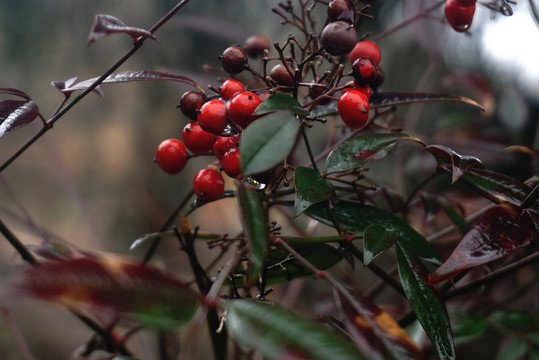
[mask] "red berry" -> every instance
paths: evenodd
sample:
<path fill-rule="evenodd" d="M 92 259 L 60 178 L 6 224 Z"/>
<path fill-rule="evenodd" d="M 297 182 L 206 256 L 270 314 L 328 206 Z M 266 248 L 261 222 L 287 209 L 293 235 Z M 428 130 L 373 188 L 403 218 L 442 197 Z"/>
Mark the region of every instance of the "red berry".
<path fill-rule="evenodd" d="M 222 156 L 221 162 L 223 170 L 229 177 L 234 178 L 241 178 L 240 155 L 239 148 L 235 147 L 227 151 L 223 157 Z"/>
<path fill-rule="evenodd" d="M 475 5 L 477 0 L 456 0 L 456 1 L 460 6 L 465 7 L 469 7 Z"/>
<path fill-rule="evenodd" d="M 198 123 L 193 122 L 186 125 L 183 130 L 182 135 L 182 140 L 185 145 L 193 154 L 197 155 L 209 152 L 212 148 L 215 139 L 215 135 L 207 132 L 202 129 Z"/>
<path fill-rule="evenodd" d="M 230 99 L 235 95 L 245 90 L 243 84 L 239 81 L 232 79 L 227 79 L 222 85 L 220 89 L 220 97 L 225 101 Z"/>
<path fill-rule="evenodd" d="M 254 35 L 249 37 L 246 41 L 245 46 L 245 50 L 248 55 L 249 56 L 254 58 L 260 55 L 264 55 L 264 50 L 270 48 L 270 41 L 266 37 L 258 35 Z"/>
<path fill-rule="evenodd" d="M 176 174 L 182 171 L 186 164 L 188 159 L 188 153 L 186 148 L 184 144 L 180 141 L 176 139 L 166 139 L 160 143 L 156 151 L 155 160 L 162 170 L 169 174 Z"/>
<path fill-rule="evenodd" d="M 357 85 L 353 79 L 345 84 L 345 86 L 349 86 L 344 88 L 343 89 L 341 93 L 342 94 L 344 94 L 350 90 L 354 89 L 359 91 L 363 93 L 367 98 L 367 99 L 371 99 L 372 91 L 369 85 L 359 86 Z"/>
<path fill-rule="evenodd" d="M 369 111 L 369 101 L 363 93 L 357 90 L 352 89 L 341 95 L 341 96 L 338 102 L 338 111 L 344 123 L 349 127 L 355 129 L 362 128 L 367 123 Z"/>
<path fill-rule="evenodd" d="M 350 54 L 350 64 L 353 64 L 358 58 L 363 57 L 368 57 L 372 58 L 377 66 L 380 62 L 381 58 L 381 53 L 378 47 L 375 43 L 368 41 L 360 41 L 354 47 Z"/>
<path fill-rule="evenodd" d="M 215 141 L 213 145 L 213 152 L 217 159 L 221 160 L 225 153 L 230 149 L 238 147 L 239 142 L 239 138 L 236 136 L 227 137 L 223 136 L 219 136 Z"/>
<path fill-rule="evenodd" d="M 227 126 L 228 122 L 228 118 L 227 114 L 226 105 L 223 101 L 219 100 L 211 100 L 211 101 L 204 103 L 199 112 L 198 117 L 198 123 L 203 130 L 210 133 L 215 134 L 221 134 Z"/>
<path fill-rule="evenodd" d="M 377 71 L 377 66 L 373 59 L 369 57 L 360 57 L 353 63 L 352 68 L 352 73 L 356 83 L 361 86 L 368 85 L 375 79 Z"/>
<path fill-rule="evenodd" d="M 214 169 L 207 168 L 199 171 L 195 176 L 193 182 L 193 189 L 196 195 L 201 201 L 206 202 L 210 202 L 214 201 L 218 199 L 223 195 L 224 191 L 224 181 L 223 177 L 220 172 Z"/>
<path fill-rule="evenodd" d="M 260 99 L 257 95 L 251 92 L 243 92 L 233 97 L 227 104 L 228 115 L 233 122 L 243 128 L 244 128 L 257 118 L 253 113 L 256 108 L 260 105 L 262 101 Z"/>
<path fill-rule="evenodd" d="M 476 7 L 475 3 L 471 6 L 463 6 L 456 0 L 447 0 L 444 11 L 445 12 L 445 16 L 448 22 L 453 29 L 458 32 L 463 32 L 467 31 L 470 27 L 472 22 Z"/>
<path fill-rule="evenodd" d="M 343 21 L 336 21 L 325 26 L 320 36 L 320 41 L 323 48 L 331 55 L 338 56 L 350 53 L 357 41 L 357 33 L 354 27 L 350 23 Z"/>
<path fill-rule="evenodd" d="M 223 69 L 227 72 L 231 74 L 237 74 L 243 71 L 245 66 L 247 63 L 247 55 L 243 49 L 239 47 L 230 47 L 225 50 L 221 56 L 221 60 Z"/>
<path fill-rule="evenodd" d="M 271 70 L 269 74 L 270 77 L 278 84 L 284 86 L 293 86 L 294 83 L 293 78 L 287 70 L 284 64 L 280 63 L 282 64 L 275 65 Z"/>
<path fill-rule="evenodd" d="M 195 91 L 191 91 L 183 94 L 181 98 L 178 106 L 184 115 L 193 121 L 196 121 L 198 111 L 201 107 L 206 101 L 206 95 L 200 92 Z"/>
<path fill-rule="evenodd" d="M 353 24 L 354 22 L 354 15 L 355 11 L 350 0 L 331 0 L 328 5 L 328 9 L 327 12 L 330 22 L 333 22 L 341 20 Z"/>

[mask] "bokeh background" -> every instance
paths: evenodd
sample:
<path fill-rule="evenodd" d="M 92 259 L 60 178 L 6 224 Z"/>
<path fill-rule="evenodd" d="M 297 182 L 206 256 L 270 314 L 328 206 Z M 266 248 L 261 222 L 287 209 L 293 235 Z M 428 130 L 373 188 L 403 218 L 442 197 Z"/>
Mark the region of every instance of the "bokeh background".
<path fill-rule="evenodd" d="M 182 93 L 192 89 L 185 84 L 160 82 L 103 85 L 104 99 L 92 93 L 71 110 L 44 136 L 0 175 L 0 218 L 27 244 L 41 244 L 44 238 L 68 244 L 85 251 L 108 251 L 140 257 L 145 247 L 129 252 L 129 246 L 138 236 L 156 231 L 168 215 L 189 192 L 193 174 L 209 162 L 204 158 L 191 161 L 181 175 L 171 176 L 163 173 L 152 161 L 157 146 L 164 138 L 179 137 L 187 121 L 175 107 Z M 458 34 L 444 24 L 442 7 L 429 16 L 390 35 L 381 37 L 388 29 L 435 3 L 427 0 L 383 0 L 374 5 L 375 20 L 364 23 L 359 32 L 377 40 L 383 55 L 381 65 L 387 75 L 382 89 L 397 91 L 439 91 L 469 96 L 486 106 L 485 113 L 456 103 L 403 106 L 396 111 L 394 121 L 427 142 L 444 144 L 462 153 L 480 157 L 489 168 L 525 180 L 539 171 L 537 161 L 524 151 L 503 151 L 508 145 L 519 145 L 538 150 L 539 86 L 539 28 L 530 15 L 529 2 L 519 0 L 512 17 L 505 17 L 479 5 L 470 33 Z M 0 86 L 21 89 L 33 98 L 45 118 L 49 118 L 64 97 L 49 84 L 54 80 L 65 80 L 75 76 L 81 80 L 98 76 L 130 48 L 131 40 L 125 35 L 110 36 L 88 47 L 85 43 L 96 13 L 111 14 L 131 26 L 149 28 L 176 3 L 168 0 L 48 0 L 1 0 L 0 5 Z M 218 55 L 231 44 L 242 44 L 248 36 L 258 33 L 281 43 L 294 28 L 280 26 L 280 19 L 269 10 L 278 3 L 274 0 L 192 0 L 176 16 L 156 33 L 159 43 L 148 41 L 120 70 L 158 70 L 191 77 L 204 87 L 210 84 L 217 86 L 225 74 L 210 69 L 219 66 Z M 14 323 L 37 359 L 69 359 L 76 348 L 89 338 L 90 332 L 79 321 L 62 309 L 46 303 L 31 302 L 22 304 L 9 304 L 9 316 L 0 319 L 0 352 L 3 359 L 22 359 L 13 330 Z M 432 159 L 408 157 L 405 147 L 376 169 L 375 177 L 404 194 L 433 167 Z M 208 231 L 235 233 L 239 232 L 238 213 L 234 200 L 228 199 L 208 206 L 202 214 L 195 213 L 190 221 Z M 40 128 L 38 121 L 0 140 L 0 162 L 5 161 Z M 156 261 L 171 271 L 183 272 L 186 260 L 173 243 L 162 246 Z M 22 263 L 6 242 L 0 240 L 0 273 L 7 275 Z M 145 360 L 154 358 L 154 339 L 149 335 L 140 339 L 136 345 Z M 397 177 L 394 165 L 414 175 L 407 184 Z M 312 137 L 323 142 L 323 130 Z"/>

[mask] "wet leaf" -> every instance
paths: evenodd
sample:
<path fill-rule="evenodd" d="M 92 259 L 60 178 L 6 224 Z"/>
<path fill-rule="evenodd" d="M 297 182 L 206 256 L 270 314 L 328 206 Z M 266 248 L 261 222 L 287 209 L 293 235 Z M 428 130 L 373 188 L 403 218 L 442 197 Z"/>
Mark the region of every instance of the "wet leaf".
<path fill-rule="evenodd" d="M 434 93 L 416 92 L 380 92 L 371 96 L 371 108 L 374 108 L 392 106 L 414 103 L 448 101 L 454 101 L 468 104 L 478 108 L 484 111 L 484 107 L 480 104 L 473 100 L 465 97 L 454 95 Z"/>
<path fill-rule="evenodd" d="M 363 261 L 364 265 L 367 265 L 373 261 L 378 255 L 392 247 L 397 241 L 397 237 L 395 233 L 390 231 L 386 231 L 385 227 L 378 225 L 370 225 L 365 228 L 364 233 L 364 259 Z"/>
<path fill-rule="evenodd" d="M 128 26 L 118 19 L 108 14 L 98 14 L 96 16 L 88 37 L 87 44 L 89 46 L 93 43 L 111 34 L 122 33 L 126 34 L 132 37 L 134 41 L 139 37 L 146 38 L 150 38 L 157 42 L 157 38 L 147 30 Z"/>
<path fill-rule="evenodd" d="M 230 300 L 227 305 L 227 320 L 225 324 L 230 335 L 235 341 L 248 348 L 260 352 L 265 359 L 272 359 L 279 360 L 295 356 L 299 359 L 324 360 L 332 359 L 347 360 L 355 360 L 364 359 L 351 342 L 329 331 L 317 323 L 306 320 L 289 311 L 273 306 L 248 300 Z"/>
<path fill-rule="evenodd" d="M 356 169 L 377 161 L 385 157 L 393 148 L 397 143 L 406 140 L 416 141 L 423 144 L 421 140 L 412 136 L 404 134 L 384 134 L 380 133 L 361 136 L 352 139 L 331 151 L 327 158 L 325 174 L 340 172 Z"/>
<path fill-rule="evenodd" d="M 296 120 L 292 114 L 288 112 L 277 112 L 263 117 L 250 124 L 244 131 L 240 143 L 240 159 L 243 176 L 257 174 L 270 169 L 277 165 L 289 154 L 292 149 L 300 127 L 300 122 Z"/>
<path fill-rule="evenodd" d="M 299 215 L 313 204 L 328 200 L 334 195 L 334 189 L 333 185 L 321 177 L 318 171 L 310 168 L 302 167 L 297 167 L 294 172 L 294 177 L 296 192 L 294 207 L 295 216 Z"/>
<path fill-rule="evenodd" d="M 445 305 L 437 288 L 428 284 L 428 271 L 421 261 L 412 253 L 397 243 L 396 248 L 398 270 L 401 284 L 413 310 L 425 332 L 431 341 L 440 359 L 455 359 L 455 352 L 450 322 Z"/>
<path fill-rule="evenodd" d="M 349 293 L 345 296 L 339 292 L 335 292 L 337 306 L 342 315 L 347 331 L 358 347 L 364 353 L 368 353 L 370 358 L 385 359 L 389 358 L 389 353 L 392 358 L 401 360 L 412 359 L 424 359 L 424 356 L 418 346 L 390 315 L 385 312 L 373 302 L 350 289 L 343 289 Z"/>
<path fill-rule="evenodd" d="M 364 234 L 365 229 L 370 225 L 378 225 L 382 227 L 386 230 L 396 234 L 398 243 L 409 252 L 417 256 L 436 264 L 442 264 L 429 243 L 404 220 L 389 212 L 380 208 L 365 204 L 353 202 L 335 201 L 333 205 L 332 215 L 342 229 L 360 235 Z M 327 212 L 326 207 L 319 204 L 315 204 L 306 210 L 307 215 L 329 226 L 334 226 L 331 217 Z"/>
<path fill-rule="evenodd" d="M 21 97 L 27 100 L 31 100 L 30 96 L 24 92 L 20 90 L 12 88 L 0 88 L 0 94 L 5 94 L 12 95 L 16 96 Z"/>
<path fill-rule="evenodd" d="M 321 106 L 319 105 L 312 110 L 309 115 L 309 117 L 314 118 L 321 118 L 334 115 L 338 115 L 339 113 L 338 112 L 337 103 L 338 102 L 334 101 L 327 105 Z"/>
<path fill-rule="evenodd" d="M 76 258 L 39 264 L 40 266 L 23 271 L 13 286 L 20 294 L 60 303 L 69 307 L 86 307 L 105 315 L 122 316 L 148 326 L 163 328 L 168 328 L 189 321 L 197 306 L 197 295 L 190 289 L 188 284 L 153 267 L 136 262 L 129 262 L 111 255 L 93 258 Z"/>
<path fill-rule="evenodd" d="M 519 181 L 504 175 L 492 171 L 479 169 L 469 169 L 462 177 L 463 180 L 477 190 L 481 194 L 495 203 L 510 203 L 516 205 L 520 205 L 522 202 L 532 190 L 528 187 Z M 539 210 L 539 200 L 537 200 L 530 206 Z"/>
<path fill-rule="evenodd" d="M 155 71 L 143 70 L 136 71 L 128 71 L 112 74 L 103 80 L 102 84 L 113 83 L 119 83 L 137 81 L 171 81 L 185 83 L 194 86 L 198 86 L 196 82 L 188 77 Z M 98 78 L 98 77 L 85 80 L 75 84 L 77 77 L 62 82 L 56 81 L 51 84 L 66 95 L 68 95 L 75 91 L 84 90 L 88 89 Z M 92 90 L 102 97 L 104 94 L 100 87 L 98 87 Z"/>
<path fill-rule="evenodd" d="M 33 101 L 11 100 L 0 101 L 0 138 L 1 138 L 14 131 L 34 121 L 39 115 L 39 110 L 37 105 Z"/>
<path fill-rule="evenodd" d="M 517 249 L 528 245 L 530 241 L 538 239 L 538 234 L 528 213 L 521 213 L 517 206 L 509 204 L 502 204 L 491 208 L 473 225 L 471 229 L 462 239 L 448 259 L 432 275 L 430 281 L 436 283 L 450 278 L 464 270 L 484 264 L 511 254 Z"/>
<path fill-rule="evenodd" d="M 263 102 L 258 106 L 254 113 L 257 115 L 261 115 L 277 111 L 286 110 L 290 111 L 295 114 L 302 116 L 306 116 L 310 113 L 308 111 L 302 108 L 298 101 L 289 95 L 284 93 L 275 93 L 270 96 Z"/>
<path fill-rule="evenodd" d="M 250 252 L 250 257 L 252 264 L 249 274 L 248 281 L 252 282 L 256 280 L 262 268 L 267 246 L 268 237 L 269 235 L 267 214 L 261 202 L 258 194 L 247 184 L 242 182 L 238 187 L 238 200 L 241 213 L 244 232 L 246 236 Z"/>
<path fill-rule="evenodd" d="M 478 158 L 471 156 L 464 156 L 457 153 L 451 149 L 447 147 L 440 145 L 428 145 L 425 149 L 431 153 L 435 157 L 437 161 L 439 166 L 446 164 L 451 164 L 452 168 L 452 181 L 453 183 L 463 176 L 464 173 L 468 171 L 472 167 L 479 168 L 483 168 L 483 164 Z"/>
<path fill-rule="evenodd" d="M 506 309 L 502 309 L 495 312 L 489 317 L 498 323 L 511 330 L 516 331 L 539 331 L 539 316 L 528 312 L 523 311 Z"/>

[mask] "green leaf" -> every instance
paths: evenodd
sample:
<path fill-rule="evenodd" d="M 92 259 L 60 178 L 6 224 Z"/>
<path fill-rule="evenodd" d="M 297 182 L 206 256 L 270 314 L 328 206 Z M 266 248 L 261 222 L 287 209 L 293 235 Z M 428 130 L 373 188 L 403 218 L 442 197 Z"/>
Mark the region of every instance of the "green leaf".
<path fill-rule="evenodd" d="M 416 92 L 377 92 L 379 93 L 372 95 L 370 108 L 375 108 L 400 105 L 404 104 L 428 102 L 449 101 L 454 101 L 468 104 L 478 108 L 484 111 L 484 109 L 482 105 L 471 99 L 465 97 L 454 95 L 436 93 Z"/>
<path fill-rule="evenodd" d="M 298 132 L 300 127 L 300 122 L 296 120 L 292 114 L 288 112 L 277 112 L 264 117 L 257 120 L 247 127 L 243 133 L 240 143 L 240 161 L 243 175 L 246 176 L 257 174 L 270 169 L 279 164 L 289 153 L 292 149 Z"/>
<path fill-rule="evenodd" d="M 373 224 L 366 227 L 364 231 L 364 258 L 363 262 L 365 266 L 372 262 L 375 257 L 392 247 L 397 241 L 397 237 L 394 232 L 388 231 L 382 226 Z"/>
<path fill-rule="evenodd" d="M 498 353 L 497 360 L 515 360 L 524 359 L 527 349 L 527 345 L 523 338 L 517 337 L 513 337 L 506 346 L 502 348 L 500 352 Z"/>
<path fill-rule="evenodd" d="M 269 97 L 262 103 L 257 107 L 254 113 L 256 115 L 261 115 L 277 111 L 287 110 L 291 112 L 300 116 L 306 116 L 310 113 L 301 106 L 298 101 L 289 95 L 284 93 L 275 93 Z"/>
<path fill-rule="evenodd" d="M 522 202 L 532 190 L 528 187 L 519 181 L 504 175 L 491 171 L 479 169 L 474 169 L 470 168 L 462 177 L 462 179 L 476 189 L 480 193 L 487 198 L 496 203 L 505 203 L 507 202 L 519 206 Z M 539 209 L 539 200 L 537 200 L 529 207 Z"/>
<path fill-rule="evenodd" d="M 325 174 L 328 174 L 356 169 L 377 161 L 385 157 L 398 142 L 406 140 L 416 141 L 423 144 L 421 140 L 412 136 L 405 134 L 389 134 L 382 133 L 366 135 L 354 138 L 333 150 L 327 157 Z"/>
<path fill-rule="evenodd" d="M 450 323 L 445 305 L 436 287 L 428 285 L 428 271 L 420 260 L 397 242 L 396 249 L 398 270 L 402 286 L 411 306 L 424 330 L 434 347 L 440 359 L 455 359 L 455 352 Z"/>
<path fill-rule="evenodd" d="M 230 300 L 226 307 L 227 311 L 226 324 L 228 332 L 233 339 L 242 345 L 250 349 L 259 351 L 265 359 L 276 360 L 295 357 L 315 360 L 326 360 L 330 359 L 347 360 L 358 360 L 364 358 L 350 341 L 331 332 L 317 323 L 306 320 L 289 311 L 277 307 L 248 300 Z"/>
<path fill-rule="evenodd" d="M 378 225 L 382 227 L 387 231 L 395 233 L 397 237 L 397 242 L 411 253 L 440 266 L 441 262 L 429 243 L 404 220 L 387 211 L 380 208 L 365 204 L 346 201 L 334 201 L 332 213 L 334 218 L 342 229 L 360 235 L 364 234 L 365 229 L 370 225 Z M 305 213 L 309 216 L 329 226 L 334 226 L 331 217 L 327 212 L 326 207 L 319 204 L 315 204 L 307 209 Z"/>
<path fill-rule="evenodd" d="M 251 257 L 252 266 L 248 279 L 250 283 L 257 278 L 262 268 L 267 246 L 268 234 L 268 223 L 266 211 L 262 205 L 259 195 L 247 184 L 242 182 L 238 187 L 238 197 L 244 230 L 249 246 Z"/>
<path fill-rule="evenodd" d="M 497 311 L 490 316 L 491 319 L 508 328 L 515 331 L 535 331 L 539 330 L 539 316 L 523 311 L 513 310 L 506 309 Z"/>
<path fill-rule="evenodd" d="M 469 230 L 470 230 L 471 226 L 456 210 L 451 207 L 444 204 L 442 204 L 442 207 L 450 219 L 457 228 L 462 235 L 466 234 Z"/>
<path fill-rule="evenodd" d="M 328 200 L 334 195 L 334 189 L 333 185 L 321 177 L 318 171 L 310 168 L 302 167 L 297 167 L 294 172 L 294 177 L 296 192 L 296 194 L 294 206 L 295 216 L 298 216 L 313 204 Z"/>

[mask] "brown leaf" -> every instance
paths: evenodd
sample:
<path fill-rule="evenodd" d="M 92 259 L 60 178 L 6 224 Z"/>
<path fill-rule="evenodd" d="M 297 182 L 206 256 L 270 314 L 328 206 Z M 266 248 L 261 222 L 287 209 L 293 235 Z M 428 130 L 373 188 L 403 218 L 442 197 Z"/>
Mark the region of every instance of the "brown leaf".
<path fill-rule="evenodd" d="M 157 38 L 150 32 L 144 29 L 128 26 L 118 19 L 110 15 L 104 14 L 99 14 L 95 16 L 95 20 L 88 37 L 87 44 L 89 46 L 96 41 L 111 34 L 120 33 L 124 33 L 130 36 L 135 40 L 140 37 L 146 38 L 150 38 L 157 41 Z"/>

